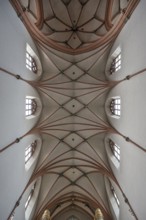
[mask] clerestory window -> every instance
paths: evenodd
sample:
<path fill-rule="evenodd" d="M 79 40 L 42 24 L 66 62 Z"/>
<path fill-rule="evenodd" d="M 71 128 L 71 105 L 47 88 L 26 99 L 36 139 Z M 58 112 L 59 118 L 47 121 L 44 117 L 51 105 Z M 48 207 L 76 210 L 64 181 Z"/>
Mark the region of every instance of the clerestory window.
<path fill-rule="evenodd" d="M 35 99 L 33 98 L 26 97 L 26 104 L 25 115 L 27 116 L 34 115 L 35 111 L 36 113 L 37 105 Z"/>
<path fill-rule="evenodd" d="M 114 74 L 112 73 L 119 71 L 117 70 L 121 69 L 121 51 L 113 60 L 110 67 L 110 74 Z"/>
<path fill-rule="evenodd" d="M 116 202 L 119 208 L 120 204 L 120 203 L 117 195 L 114 188 L 110 182 L 110 185 L 111 191 Z"/>
<path fill-rule="evenodd" d="M 118 98 L 113 98 L 110 103 L 110 110 L 112 114 L 113 115 L 120 116 L 121 114 L 121 101 L 120 97 L 116 97 Z"/>
<path fill-rule="evenodd" d="M 112 153 L 119 162 L 120 160 L 120 147 L 110 139 L 109 140 L 109 145 Z"/>
<path fill-rule="evenodd" d="M 36 183 L 35 181 L 34 185 L 33 185 L 29 195 L 26 201 L 25 206 L 25 210 L 26 210 L 31 200 L 34 193 L 35 187 L 36 187 Z"/>
<path fill-rule="evenodd" d="M 26 52 L 26 68 L 30 70 L 31 71 L 36 74 L 37 72 L 37 65 L 35 60 L 30 54 L 27 50 Z"/>
<path fill-rule="evenodd" d="M 28 146 L 25 150 L 25 165 L 27 163 L 34 153 L 37 145 L 37 141 L 36 140 Z"/>

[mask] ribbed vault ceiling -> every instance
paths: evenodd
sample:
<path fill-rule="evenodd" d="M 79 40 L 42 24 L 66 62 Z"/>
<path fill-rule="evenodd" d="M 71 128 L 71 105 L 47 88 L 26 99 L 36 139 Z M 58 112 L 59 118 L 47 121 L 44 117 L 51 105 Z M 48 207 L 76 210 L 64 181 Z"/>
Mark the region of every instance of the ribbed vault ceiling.
<path fill-rule="evenodd" d="M 107 58 L 111 44 L 121 29 L 127 17 L 132 11 L 137 1 L 103 0 L 34 0 L 12 0 L 13 5 L 29 31 L 38 44 L 43 68 L 43 76 L 39 81 L 30 83 L 38 90 L 41 97 L 43 105 L 43 109 L 40 120 L 35 130 L 42 134 L 43 144 L 41 153 L 37 167 L 33 175 L 35 177 L 42 176 L 42 183 L 34 219 L 40 219 L 45 209 L 50 209 L 52 219 L 56 220 L 61 219 L 66 220 L 73 215 L 80 220 L 93 219 L 95 209 L 99 207 L 103 212 L 105 220 L 112 219 L 105 188 L 104 176 L 112 177 L 113 175 L 108 163 L 104 145 L 104 138 L 106 133 L 110 131 L 110 126 L 107 121 L 104 106 L 107 94 L 112 87 L 111 83 L 105 79 L 104 72 Z M 78 56 L 79 52 L 80 53 L 87 52 Z"/>
<path fill-rule="evenodd" d="M 35 175 L 43 172 L 43 180 L 36 216 L 40 216 L 45 208 L 50 208 L 52 218 L 57 219 L 61 217 L 65 211 L 82 219 L 81 216 L 83 215 L 85 219 L 92 219 L 96 208 L 100 207 L 105 215 L 105 219 L 110 219 L 111 217 L 106 195 L 104 179 L 104 175 L 112 175 L 107 160 L 104 145 L 104 132 L 109 128 L 104 109 L 105 98 L 109 88 L 108 83 L 99 72 L 95 77 L 96 71 L 100 66 L 101 61 L 105 62 L 109 49 L 105 48 L 102 52 L 96 51 L 92 55 L 88 55 L 84 58 L 76 57 L 76 62 L 73 55 L 68 60 L 52 52 L 46 51 L 47 55 L 42 51 L 42 57 L 45 73 L 42 79 L 35 85 L 40 93 L 44 106 L 41 118 L 37 128 L 43 135 L 44 143 L 39 163 Z"/>
<path fill-rule="evenodd" d="M 41 30 L 45 36 L 57 43 L 61 43 L 64 46 L 74 49 L 84 46 L 89 43 L 93 42 L 99 39 L 105 35 L 112 27 L 116 20 L 120 14 L 120 2 L 119 0 L 113 9 L 111 18 L 109 15 L 110 11 L 110 7 L 107 6 L 110 5 L 110 0 L 109 2 L 98 0 L 89 0 L 91 1 L 83 0 L 73 0 L 68 1 L 62 0 L 63 1 L 52 0 L 54 1 L 49 1 L 45 5 L 45 1 L 39 2 L 39 10 L 37 8 L 37 4 L 34 8 L 34 1 L 30 1 L 27 6 L 29 12 L 29 16 L 32 22 L 35 22 L 39 30 Z M 40 17 L 39 15 L 39 20 L 37 20 L 38 16 L 38 11 L 44 9 Z M 108 23 L 107 19 L 105 19 L 109 16 L 109 20 L 111 19 L 111 22 Z"/>
<path fill-rule="evenodd" d="M 19 15 L 28 29 L 39 43 L 48 47 L 48 46 L 66 53 L 70 53 L 75 54 L 90 51 L 96 48 L 106 44 L 112 41 L 117 35 L 120 31 L 124 24 L 126 19 L 129 17 L 138 1 L 134 0 L 129 1 L 125 0 L 68 0 L 11 0 L 11 1 Z"/>

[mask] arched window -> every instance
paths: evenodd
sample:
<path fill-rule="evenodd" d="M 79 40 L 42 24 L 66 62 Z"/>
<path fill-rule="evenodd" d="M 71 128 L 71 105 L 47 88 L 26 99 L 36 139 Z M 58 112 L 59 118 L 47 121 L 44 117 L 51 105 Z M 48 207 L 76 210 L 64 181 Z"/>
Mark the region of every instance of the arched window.
<path fill-rule="evenodd" d="M 114 198 L 119 208 L 120 204 L 120 203 L 114 188 L 111 183 L 110 181 L 110 188 Z"/>
<path fill-rule="evenodd" d="M 111 64 L 110 69 L 110 74 L 111 74 L 118 71 L 120 68 L 121 70 L 121 52 L 115 57 L 114 58 Z"/>
<path fill-rule="evenodd" d="M 25 205 L 25 210 L 26 210 L 31 200 L 34 193 L 34 192 L 36 185 L 36 181 L 33 186 L 27 199 Z"/>
<path fill-rule="evenodd" d="M 32 144 L 28 146 L 25 150 L 25 163 L 27 163 L 34 153 L 37 145 L 37 141 L 36 140 L 32 143 L 30 143 Z"/>
<path fill-rule="evenodd" d="M 31 75 L 30 77 L 36 77 L 34 78 L 41 76 L 42 72 L 42 66 L 40 60 L 38 56 L 38 52 L 33 50 L 27 42 L 26 47 L 26 49 L 25 56 L 26 57 L 25 61 L 26 59 L 25 64 L 27 71 L 28 69 L 27 73 L 30 75 L 31 72 L 35 74 L 33 74 L 34 76 Z"/>
<path fill-rule="evenodd" d="M 112 152 L 112 153 L 119 162 L 120 160 L 120 147 L 110 139 L 109 140 L 109 145 Z"/>
<path fill-rule="evenodd" d="M 116 97 L 118 98 L 113 98 L 110 103 L 110 110 L 112 114 L 113 115 L 120 116 L 121 114 L 121 101 L 120 97 Z"/>
<path fill-rule="evenodd" d="M 25 115 L 28 116 L 32 115 L 36 112 L 37 106 L 35 99 L 33 98 L 26 97 L 26 104 Z"/>
<path fill-rule="evenodd" d="M 80 220 L 78 218 L 73 215 L 71 216 L 66 220 Z"/>
<path fill-rule="evenodd" d="M 35 60 L 30 54 L 27 50 L 26 52 L 26 68 L 27 68 L 31 71 L 36 74 L 37 72 L 37 65 Z"/>

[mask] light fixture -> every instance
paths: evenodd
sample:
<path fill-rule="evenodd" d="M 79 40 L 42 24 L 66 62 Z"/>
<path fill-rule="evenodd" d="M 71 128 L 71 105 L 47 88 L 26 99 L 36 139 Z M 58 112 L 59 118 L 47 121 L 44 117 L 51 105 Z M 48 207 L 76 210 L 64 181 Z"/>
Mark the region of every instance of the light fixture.
<path fill-rule="evenodd" d="M 103 215 L 100 209 L 98 207 L 95 211 L 95 215 L 94 220 L 104 220 Z"/>
<path fill-rule="evenodd" d="M 49 210 L 45 210 L 42 216 L 42 220 L 51 220 L 50 213 L 50 211 Z"/>

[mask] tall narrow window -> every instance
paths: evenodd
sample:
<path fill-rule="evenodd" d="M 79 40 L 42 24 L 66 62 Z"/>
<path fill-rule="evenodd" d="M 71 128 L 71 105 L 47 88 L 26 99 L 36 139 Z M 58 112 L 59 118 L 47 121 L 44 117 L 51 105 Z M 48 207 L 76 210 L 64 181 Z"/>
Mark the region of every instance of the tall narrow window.
<path fill-rule="evenodd" d="M 120 147 L 110 139 L 109 140 L 109 145 L 112 152 L 112 153 L 119 162 L 120 160 Z"/>
<path fill-rule="evenodd" d="M 35 99 L 26 97 L 26 106 L 25 115 L 28 116 L 32 115 L 36 112 L 37 106 Z"/>
<path fill-rule="evenodd" d="M 25 163 L 27 163 L 34 153 L 37 145 L 37 141 L 36 140 L 32 143 L 30 143 L 32 144 L 28 146 L 25 150 Z"/>
<path fill-rule="evenodd" d="M 37 65 L 35 60 L 30 54 L 27 50 L 26 53 L 26 68 L 27 68 L 34 73 L 37 73 Z"/>
<path fill-rule="evenodd" d="M 118 96 L 117 98 L 113 98 L 111 101 L 110 106 L 110 110 L 113 115 L 120 116 L 121 114 L 121 100 Z"/>
<path fill-rule="evenodd" d="M 116 202 L 119 208 L 120 204 L 120 203 L 116 193 L 115 194 L 115 190 L 111 183 L 110 181 L 110 185 L 111 191 Z"/>
<path fill-rule="evenodd" d="M 36 185 L 36 181 L 33 186 L 27 199 L 25 205 L 25 210 L 26 210 L 31 200 L 34 193 L 34 192 Z"/>
<path fill-rule="evenodd" d="M 110 67 L 110 74 L 111 74 L 118 71 L 120 68 L 121 70 L 121 51 L 113 60 Z"/>

